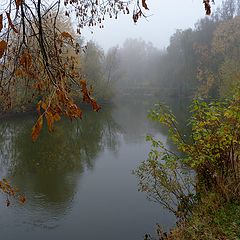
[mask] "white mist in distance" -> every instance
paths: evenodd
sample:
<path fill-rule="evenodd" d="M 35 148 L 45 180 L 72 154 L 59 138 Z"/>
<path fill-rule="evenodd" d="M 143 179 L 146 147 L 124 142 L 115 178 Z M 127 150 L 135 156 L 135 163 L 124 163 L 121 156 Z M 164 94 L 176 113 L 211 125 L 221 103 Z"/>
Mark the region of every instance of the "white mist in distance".
<path fill-rule="evenodd" d="M 103 29 L 98 27 L 88 28 L 87 26 L 82 32 L 82 37 L 87 41 L 92 40 L 96 42 L 105 50 L 113 46 L 122 44 L 126 38 L 140 38 L 147 42 L 149 41 L 153 43 L 153 45 L 159 48 L 164 48 L 168 46 L 170 37 L 177 29 L 193 28 L 197 20 L 205 17 L 205 12 L 203 2 L 202 0 L 190 0 L 186 1 L 172 0 L 148 0 L 147 2 L 150 10 L 146 11 L 147 19 L 143 17 L 139 20 L 137 24 L 133 23 L 131 9 L 129 15 L 119 14 L 118 19 L 110 18 L 106 15 Z M 212 5 L 212 10 L 216 9 L 216 5 Z"/>

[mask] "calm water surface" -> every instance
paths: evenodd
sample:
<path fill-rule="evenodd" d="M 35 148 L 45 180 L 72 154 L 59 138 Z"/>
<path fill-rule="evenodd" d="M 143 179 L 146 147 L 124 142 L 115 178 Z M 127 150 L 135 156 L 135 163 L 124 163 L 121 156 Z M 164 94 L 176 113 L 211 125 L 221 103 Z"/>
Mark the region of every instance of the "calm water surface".
<path fill-rule="evenodd" d="M 146 134 L 151 133 L 159 137 L 166 143 L 167 135 L 157 125 L 147 120 L 147 111 L 153 104 L 142 101 L 130 101 L 111 107 L 104 107 L 100 113 L 86 112 L 83 121 L 75 121 L 71 122 L 67 119 L 63 120 L 56 124 L 56 128 L 54 134 L 49 134 L 45 127 L 36 143 L 32 143 L 30 137 L 31 128 L 34 122 L 34 116 L 27 116 L 0 120 L 0 178 L 5 177 L 24 192 L 27 198 L 26 204 L 22 205 L 14 202 L 7 208 L 5 196 L 0 195 L 0 223 L 1 239 L 8 240 L 23 239 L 28 240 L 73 240 L 77 239 L 92 240 L 142 240 L 145 233 L 153 233 L 157 222 L 168 228 L 174 224 L 175 218 L 158 204 L 148 201 L 145 195 L 137 191 L 137 178 L 130 172 L 137 167 L 140 162 L 146 159 L 150 148 L 149 144 L 145 140 Z"/>

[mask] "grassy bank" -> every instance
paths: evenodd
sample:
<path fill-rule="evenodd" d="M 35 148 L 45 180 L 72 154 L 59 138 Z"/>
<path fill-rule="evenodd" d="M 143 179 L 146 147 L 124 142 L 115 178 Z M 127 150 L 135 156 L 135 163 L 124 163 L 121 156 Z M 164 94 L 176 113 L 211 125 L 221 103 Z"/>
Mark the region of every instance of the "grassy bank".
<path fill-rule="evenodd" d="M 227 202 L 216 193 L 208 193 L 208 195 L 204 196 L 200 202 L 195 206 L 194 206 L 192 214 L 188 219 L 181 223 L 179 223 L 177 227 L 173 229 L 166 239 L 192 240 L 196 239 L 197 240 L 235 240 L 240 239 L 240 203 L 232 201 L 233 202 Z"/>

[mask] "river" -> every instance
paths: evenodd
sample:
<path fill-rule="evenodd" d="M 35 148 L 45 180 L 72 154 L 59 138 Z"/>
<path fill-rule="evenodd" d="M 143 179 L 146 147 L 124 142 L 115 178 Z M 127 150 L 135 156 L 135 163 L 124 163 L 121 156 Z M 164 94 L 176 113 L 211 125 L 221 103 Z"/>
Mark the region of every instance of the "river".
<path fill-rule="evenodd" d="M 37 142 L 32 143 L 30 137 L 31 130 L 36 116 L 27 115 L 2 119 L 0 121 L 0 177 L 9 179 L 13 185 L 18 187 L 25 195 L 27 200 L 23 206 L 12 200 L 9 207 L 6 206 L 6 196 L 0 194 L 0 223 L 1 239 L 8 240 L 22 239 L 27 240 L 73 240 L 77 239 L 92 240 L 102 239 L 111 240 L 142 240 L 145 233 L 154 233 L 156 223 L 161 224 L 166 230 L 173 226 L 176 218 L 160 205 L 146 199 L 145 193 L 138 192 L 138 181 L 132 172 L 141 162 L 145 160 L 150 149 L 149 143 L 145 141 L 146 134 L 153 134 L 159 137 L 167 145 L 167 132 L 155 123 L 147 119 L 147 112 L 155 101 L 133 100 L 124 101 L 113 106 L 104 106 L 99 113 L 85 111 L 83 120 L 73 121 L 63 119 L 55 125 L 55 131 L 51 134 L 44 128 Z M 175 108 L 181 111 L 178 107 L 179 103 L 175 103 Z"/>

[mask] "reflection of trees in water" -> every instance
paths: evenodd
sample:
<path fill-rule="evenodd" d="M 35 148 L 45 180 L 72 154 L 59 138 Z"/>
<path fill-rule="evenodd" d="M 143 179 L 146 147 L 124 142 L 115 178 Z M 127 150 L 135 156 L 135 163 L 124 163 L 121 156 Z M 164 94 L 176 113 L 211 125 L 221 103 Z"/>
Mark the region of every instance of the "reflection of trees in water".
<path fill-rule="evenodd" d="M 124 134 L 124 139 L 128 142 L 132 142 L 138 140 L 145 141 L 145 137 L 148 133 L 154 135 L 159 132 L 166 136 L 168 135 L 168 131 L 165 127 L 158 123 L 154 122 L 147 118 L 148 112 L 153 108 L 155 103 L 163 103 L 167 105 L 175 115 L 178 122 L 179 129 L 184 135 L 188 136 L 190 132 L 187 126 L 190 117 L 189 110 L 190 101 L 188 99 L 170 98 L 164 98 L 164 99 L 160 96 L 153 96 L 146 99 L 142 98 L 130 97 L 126 97 L 123 99 L 118 99 L 117 106 L 119 107 L 113 113 L 114 118 L 122 127 Z M 169 147 L 174 149 L 174 145 L 168 139 L 167 144 Z"/>
<path fill-rule="evenodd" d="M 113 112 L 113 116 L 116 121 L 122 128 L 124 140 L 128 143 L 132 143 L 138 141 L 145 141 L 145 137 L 151 130 L 153 132 L 157 131 L 157 127 L 147 118 L 148 111 L 152 108 L 155 102 L 154 99 L 148 98 L 150 99 L 143 99 L 131 97 L 127 97 L 123 99 L 119 99 L 116 103 L 117 107 Z"/>
<path fill-rule="evenodd" d="M 84 168 L 93 168 L 98 154 L 106 147 L 116 151 L 118 144 L 117 136 L 119 129 L 117 125 L 111 117 L 111 109 L 105 109 L 98 113 L 91 112 L 86 115 L 82 121 L 75 121 L 63 120 L 56 124 L 56 131 L 50 135 L 45 127 L 36 143 L 31 142 L 30 134 L 33 123 L 32 117 L 27 117 L 16 119 L 8 119 L 1 122 L 0 126 L 1 138 L 0 136 L 1 167 L 8 172 L 8 178 L 13 179 L 14 183 L 21 189 L 27 191 L 28 204 L 32 205 L 39 204 L 54 211 L 61 205 L 61 211 L 68 207 L 69 203 L 72 199 L 78 182 L 79 174 L 83 173 Z"/>

